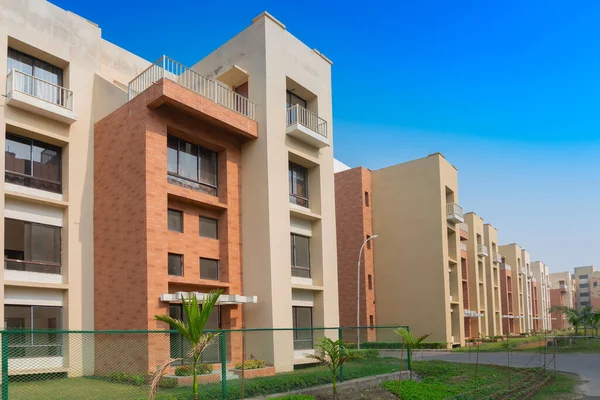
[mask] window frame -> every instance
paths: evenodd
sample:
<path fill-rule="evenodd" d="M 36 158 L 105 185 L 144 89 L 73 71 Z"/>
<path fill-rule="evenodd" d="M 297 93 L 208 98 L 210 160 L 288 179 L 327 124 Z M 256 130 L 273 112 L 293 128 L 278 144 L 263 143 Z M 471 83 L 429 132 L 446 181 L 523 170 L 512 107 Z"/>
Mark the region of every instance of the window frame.
<path fill-rule="evenodd" d="M 217 218 L 208 217 L 201 215 L 199 217 L 199 236 L 203 238 L 210 239 L 218 240 L 219 238 L 219 219 Z M 210 220 L 215 222 L 216 224 L 216 228 L 215 237 L 208 236 L 202 235 L 202 222 L 203 218 L 205 220 Z"/>
<path fill-rule="evenodd" d="M 62 227 L 45 224 L 12 218 L 4 218 L 4 225 L 8 221 L 16 221 L 21 223 L 25 226 L 29 225 L 31 226 L 36 225 L 51 228 L 58 231 L 60 248 L 58 250 L 58 256 L 60 260 L 58 263 L 46 261 L 30 260 L 25 259 L 25 249 L 28 243 L 31 247 L 28 253 L 33 254 L 32 245 L 33 247 L 33 242 L 30 227 L 29 232 L 30 236 L 27 241 L 27 229 L 24 227 L 23 259 L 11 258 L 6 256 L 7 246 L 4 242 L 4 252 L 5 270 L 14 270 L 19 271 L 43 273 L 55 275 L 62 275 L 62 259 L 63 261 L 62 248 L 63 242 Z M 57 268 L 59 272 L 36 271 L 35 268 L 31 271 L 27 269 L 28 265 L 50 268 Z M 9 264 L 21 264 L 23 268 L 15 268 Z M 5 242 L 7 236 L 5 234 Z"/>
<path fill-rule="evenodd" d="M 63 166 L 62 167 L 63 160 L 62 147 L 54 145 L 7 131 L 5 137 L 5 160 L 6 158 L 8 140 L 30 146 L 29 147 L 30 174 L 22 173 L 10 170 L 5 166 L 5 182 L 16 185 L 26 187 L 51 193 L 62 194 L 63 192 L 62 178 Z M 58 169 L 58 173 L 59 179 L 56 181 L 49 179 L 37 177 L 34 174 L 33 155 L 34 147 L 38 147 L 56 152 L 59 158 Z M 7 175 L 14 176 L 20 178 L 27 179 L 58 186 L 56 191 L 39 188 L 31 185 L 7 182 Z"/>
<path fill-rule="evenodd" d="M 289 161 L 288 166 L 288 178 L 290 203 L 295 204 L 302 207 L 310 208 L 309 178 L 309 172 L 308 168 L 296 163 L 292 161 Z M 296 180 L 294 175 L 298 175 L 300 171 L 304 176 L 306 197 L 297 194 Z"/>
<path fill-rule="evenodd" d="M 364 191 L 364 197 L 365 207 L 370 207 L 370 195 L 368 191 Z"/>
<path fill-rule="evenodd" d="M 292 102 L 292 98 L 296 98 L 296 104 L 293 105 L 299 104 L 297 105 L 299 105 L 305 109 L 307 109 L 308 102 L 306 100 L 290 91 L 291 90 L 286 90 L 286 109 L 293 107 Z"/>
<path fill-rule="evenodd" d="M 171 138 L 177 140 L 177 157 L 176 161 L 177 167 L 177 172 L 170 171 L 168 165 L 168 155 L 167 158 L 167 176 L 171 177 L 177 181 L 180 180 L 191 183 L 199 187 L 192 186 L 192 188 L 202 192 L 216 197 L 218 196 L 219 176 L 219 168 L 218 161 L 219 157 L 218 152 L 180 138 L 174 135 L 168 134 L 167 137 L 167 153 L 169 148 L 169 139 Z M 191 145 L 197 147 L 196 166 L 198 180 L 196 180 L 186 177 L 181 174 L 181 164 L 180 160 L 181 148 L 182 143 Z M 215 184 L 201 181 L 201 162 L 200 149 L 204 150 L 211 153 L 213 157 L 212 162 L 215 173 L 214 176 Z"/>
<path fill-rule="evenodd" d="M 368 274 L 368 290 L 372 290 L 373 288 L 373 281 L 372 274 Z"/>
<path fill-rule="evenodd" d="M 292 232 L 290 233 L 291 247 L 291 264 L 292 276 L 303 278 L 312 279 L 312 272 L 311 249 L 311 237 L 309 236 L 299 234 Z M 306 238 L 308 242 L 308 261 L 309 267 L 296 266 L 297 258 L 295 238 L 297 237 Z M 295 276 L 294 273 L 295 270 L 300 271 L 308 271 L 308 277 L 299 276 Z"/>
<path fill-rule="evenodd" d="M 12 346 L 12 348 L 36 348 L 51 347 L 58 348 L 57 354 L 40 356 L 36 354 L 20 356 L 11 356 L 9 352 L 8 358 L 17 359 L 57 357 L 63 357 L 63 351 L 62 338 L 60 333 L 53 334 L 51 333 L 45 333 L 42 335 L 55 335 L 55 344 L 35 344 L 35 335 L 31 333 L 29 334 L 25 333 L 25 331 L 32 331 L 39 328 L 34 328 L 34 323 L 35 319 L 34 314 L 35 309 L 43 308 L 58 309 L 58 326 L 56 329 L 44 328 L 46 330 L 55 330 L 59 333 L 62 329 L 63 323 L 63 306 L 57 306 L 36 305 L 16 304 L 4 304 L 4 322 L 6 327 L 7 316 L 6 315 L 6 307 L 12 307 L 29 308 L 29 328 L 17 329 L 19 328 L 4 328 L 7 330 L 14 329 L 23 331 L 23 337 L 26 338 L 29 336 L 28 344 L 21 343 L 13 344 L 8 343 L 9 351 Z M 21 334 L 13 334 L 18 338 Z M 9 335 L 9 340 L 12 335 Z"/>
<path fill-rule="evenodd" d="M 220 279 L 220 261 L 221 260 L 212 258 L 204 257 L 199 257 L 199 271 L 200 279 L 205 280 L 215 281 L 219 281 Z M 207 278 L 202 276 L 202 260 L 213 261 L 217 262 L 216 263 L 217 268 L 216 269 L 217 273 L 217 277 L 215 278 Z"/>
<path fill-rule="evenodd" d="M 48 83 L 64 88 L 64 69 L 57 66 L 46 61 L 21 51 L 13 48 L 9 46 L 7 52 L 7 69 L 8 67 L 8 59 L 12 57 L 10 55 L 11 51 L 21 56 L 24 56 L 32 60 L 31 67 L 33 72 L 30 74 L 26 72 L 20 71 L 19 72 L 29 75 Z M 44 65 L 50 67 L 60 72 L 60 74 L 56 74 L 58 78 L 56 83 L 51 82 L 44 79 L 36 75 L 36 68 L 40 69 Z M 40 66 L 36 66 L 36 62 L 40 64 Z M 6 72 L 10 73 L 12 69 Z"/>
<path fill-rule="evenodd" d="M 366 235 L 366 246 L 367 250 L 371 250 L 371 235 Z"/>
<path fill-rule="evenodd" d="M 177 213 L 180 217 L 181 228 L 178 230 L 171 229 L 169 222 L 168 224 L 168 230 L 172 232 L 183 233 L 184 233 L 184 214 L 182 210 L 180 210 L 172 208 L 168 208 L 168 220 L 170 217 L 172 212 L 173 213 Z"/>
<path fill-rule="evenodd" d="M 313 330 L 314 326 L 314 319 L 313 307 L 301 306 L 292 306 L 293 328 L 293 344 L 294 350 L 304 350 L 313 349 L 314 345 L 314 334 Z M 299 333 L 297 310 L 299 309 L 308 309 L 310 312 L 310 327 L 306 328 L 299 328 L 303 331 L 306 331 L 310 333 L 310 338 L 298 338 L 298 331 Z M 302 347 L 297 348 L 297 343 L 303 342 L 309 342 L 309 340 L 311 345 L 308 348 Z"/>
<path fill-rule="evenodd" d="M 184 259 L 184 254 L 174 253 L 169 252 L 168 254 L 168 258 L 171 256 L 178 256 L 180 259 L 180 264 L 181 274 L 179 275 L 175 274 L 171 274 L 169 268 L 169 261 L 167 264 L 167 268 L 168 276 L 174 276 L 183 277 L 184 275 L 185 268 Z"/>

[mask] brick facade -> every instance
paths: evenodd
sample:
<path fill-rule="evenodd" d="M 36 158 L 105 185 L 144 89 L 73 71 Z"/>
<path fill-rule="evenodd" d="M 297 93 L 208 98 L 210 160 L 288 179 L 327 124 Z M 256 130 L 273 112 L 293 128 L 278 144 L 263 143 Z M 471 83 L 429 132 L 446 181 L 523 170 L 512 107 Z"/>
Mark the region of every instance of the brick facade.
<path fill-rule="evenodd" d="M 356 304 L 357 282 L 357 262 L 360 249 L 367 236 L 373 235 L 372 228 L 372 198 L 371 171 L 362 167 L 358 167 L 346 171 L 335 173 L 336 220 L 338 265 L 339 305 L 340 319 L 340 326 L 356 326 L 357 310 Z M 360 288 L 360 326 L 376 325 L 375 298 L 374 255 L 376 240 L 372 240 L 363 250 L 363 257 L 361 265 Z M 375 340 L 376 332 L 369 329 L 366 333 L 360 332 L 369 340 Z M 351 331 L 344 334 L 344 340 L 356 340 L 356 336 Z"/>
<path fill-rule="evenodd" d="M 154 320 L 155 315 L 169 313 L 169 303 L 160 301 L 160 294 L 195 291 L 205 293 L 216 288 L 222 288 L 225 294 L 242 294 L 242 272 L 240 222 L 240 170 L 241 144 L 253 135 L 239 130 L 254 126 L 255 122 L 241 121 L 242 116 L 216 104 L 205 104 L 206 99 L 174 83 L 168 83 L 163 80 L 124 105 L 95 125 L 94 159 L 95 313 L 95 329 L 167 329 L 167 325 Z M 218 153 L 218 197 L 167 182 L 167 133 Z M 136 352 L 140 352 L 140 345 L 147 346 L 147 359 L 138 360 L 138 367 L 152 371 L 169 357 L 169 335 L 151 335 L 145 343 L 136 345 Z M 221 306 L 221 329 L 242 328 L 241 305 Z M 200 280 L 199 257 L 219 259 L 219 281 Z M 218 240 L 199 237 L 199 216 L 218 218 Z M 183 211 L 183 233 L 168 231 L 167 214 L 169 207 Z M 169 252 L 183 255 L 183 276 L 169 276 L 167 266 Z M 229 353 L 240 354 L 241 340 L 228 338 Z M 200 118 L 202 108 L 211 107 L 209 118 Z M 215 124 L 215 115 L 222 121 Z"/>
<path fill-rule="evenodd" d="M 514 315 L 513 303 L 512 280 L 512 271 L 501 266 L 500 271 L 500 280 L 501 300 L 502 320 L 503 330 L 504 334 L 513 334 L 518 333 L 516 328 L 519 324 L 515 324 L 514 319 L 505 317 Z"/>

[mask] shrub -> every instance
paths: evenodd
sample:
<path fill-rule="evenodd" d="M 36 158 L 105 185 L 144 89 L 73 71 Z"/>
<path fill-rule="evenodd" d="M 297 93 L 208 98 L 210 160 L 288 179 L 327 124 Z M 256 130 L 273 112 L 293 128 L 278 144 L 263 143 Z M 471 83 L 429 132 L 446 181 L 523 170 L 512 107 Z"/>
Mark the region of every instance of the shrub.
<path fill-rule="evenodd" d="M 441 383 L 424 383 L 413 381 L 403 381 L 401 385 L 401 395 L 403 400 L 442 400 L 447 398 L 454 394 L 447 386 Z M 397 395 L 399 382 L 397 381 L 388 381 L 381 384 L 385 389 Z"/>
<path fill-rule="evenodd" d="M 396 342 L 369 342 L 361 343 L 361 350 L 366 349 L 391 350 L 398 350 L 402 348 L 402 341 Z M 447 349 L 447 342 L 422 342 L 419 347 L 419 349 Z M 348 343 L 346 347 L 349 349 L 356 349 L 356 343 L 352 344 Z"/>
<path fill-rule="evenodd" d="M 243 369 L 247 370 L 258 369 L 265 368 L 266 364 L 264 360 L 253 359 L 249 359 L 244 362 L 243 368 L 242 367 L 242 363 L 239 363 L 235 365 L 235 369 L 239 369 L 239 370 Z"/>
<path fill-rule="evenodd" d="M 167 389 L 171 389 L 177 387 L 178 383 L 177 379 L 176 378 L 168 377 L 164 377 L 160 379 L 159 383 L 159 387 Z"/>
<path fill-rule="evenodd" d="M 368 359 L 372 359 L 380 357 L 379 356 L 379 350 L 375 349 L 362 349 L 360 350 L 348 350 L 350 360 Z"/>
<path fill-rule="evenodd" d="M 519 333 L 519 336 L 523 337 L 527 337 L 525 336 L 529 335 L 525 332 L 521 332 L 523 333 Z"/>
<path fill-rule="evenodd" d="M 178 376 L 192 376 L 193 374 L 193 367 L 191 366 L 180 366 L 175 369 L 175 375 Z M 208 364 L 198 364 L 196 369 L 199 376 L 200 375 L 209 374 L 211 373 L 213 369 L 212 365 Z"/>
<path fill-rule="evenodd" d="M 308 395 L 289 395 L 287 396 L 279 397 L 272 399 L 275 400 L 314 400 L 315 398 L 314 396 Z"/>
<path fill-rule="evenodd" d="M 146 377 L 143 375 L 134 374 L 130 374 L 122 372 L 114 372 L 109 375 L 109 380 L 119 383 L 131 384 L 132 385 L 139 386 L 143 385 L 146 381 Z"/>

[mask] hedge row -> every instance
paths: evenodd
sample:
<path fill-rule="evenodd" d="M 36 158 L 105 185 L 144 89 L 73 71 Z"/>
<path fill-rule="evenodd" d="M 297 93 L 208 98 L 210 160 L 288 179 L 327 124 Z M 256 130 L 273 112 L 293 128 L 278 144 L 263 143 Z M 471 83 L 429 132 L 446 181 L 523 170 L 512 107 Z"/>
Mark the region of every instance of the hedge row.
<path fill-rule="evenodd" d="M 361 349 L 376 349 L 380 350 L 393 349 L 402 349 L 404 343 L 400 342 L 366 342 L 361 344 Z M 425 342 L 420 344 L 419 349 L 447 349 L 447 342 Z M 351 343 L 347 343 L 346 346 L 351 349 L 356 349 L 356 344 Z"/>

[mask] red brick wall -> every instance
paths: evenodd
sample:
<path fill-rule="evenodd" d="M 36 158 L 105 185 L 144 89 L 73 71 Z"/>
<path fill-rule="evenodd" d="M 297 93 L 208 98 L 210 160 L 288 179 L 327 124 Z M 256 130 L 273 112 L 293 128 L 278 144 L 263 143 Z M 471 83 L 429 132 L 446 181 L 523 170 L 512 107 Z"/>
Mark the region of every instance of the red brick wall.
<path fill-rule="evenodd" d="M 97 123 L 95 127 L 95 209 L 94 213 L 95 257 L 95 329 L 167 329 L 166 325 L 154 320 L 154 315 L 168 313 L 168 304 L 159 300 L 160 294 L 181 291 L 207 292 L 216 287 L 225 288 L 225 293 L 242 294 L 242 271 L 240 225 L 240 137 L 220 126 L 195 118 L 184 110 L 169 105 L 151 109 L 145 106 L 155 94 L 152 87 Z M 186 140 L 218 152 L 218 197 L 167 183 L 167 132 Z M 168 358 L 168 335 L 153 335 L 147 342 L 151 350 L 148 354 L 146 367 L 151 371 L 160 363 Z M 220 282 L 199 280 L 199 258 L 201 257 L 220 259 Z M 219 218 L 219 240 L 199 237 L 199 215 Z M 242 327 L 241 306 L 227 306 L 222 308 L 222 328 Z M 184 233 L 168 232 L 167 211 L 170 206 L 184 211 Z M 184 277 L 168 276 L 167 261 L 169 252 L 184 254 Z M 182 88 L 179 96 L 176 85 L 170 91 L 170 96 L 185 101 L 190 92 Z M 241 348 L 241 338 L 228 341 L 234 353 L 239 354 L 236 348 Z"/>
<path fill-rule="evenodd" d="M 336 219 L 337 239 L 339 299 L 340 321 L 340 326 L 356 326 L 356 318 L 357 264 L 360 248 L 367 236 L 372 234 L 372 208 L 371 172 L 362 167 L 352 169 L 335 174 Z M 361 326 L 369 325 L 370 316 L 373 316 L 373 323 L 377 325 L 374 299 L 375 301 L 375 284 L 373 255 L 377 239 L 370 241 L 371 249 L 366 246 L 363 251 L 363 261 L 361 265 L 360 288 L 360 297 L 361 303 L 360 322 Z M 368 330 L 368 340 L 374 340 L 376 332 L 372 330 Z M 365 203 L 365 191 L 369 194 L 369 207 Z M 367 285 L 371 274 L 371 290 Z M 351 340 L 351 333 L 344 339 Z"/>
<path fill-rule="evenodd" d="M 552 329 L 561 329 L 566 328 L 566 324 L 563 320 L 563 316 L 562 313 L 556 311 L 551 313 L 551 321 Z M 550 289 L 550 306 L 563 306 L 562 295 L 561 289 Z"/>
<path fill-rule="evenodd" d="M 513 315 L 513 310 L 508 307 L 511 302 L 512 285 L 508 283 L 508 278 L 512 278 L 512 272 L 500 267 L 500 283 L 501 301 L 502 319 L 503 331 L 505 334 L 510 333 L 517 333 L 514 327 L 519 325 L 514 323 L 514 320 L 508 318 L 504 318 L 505 315 Z"/>

